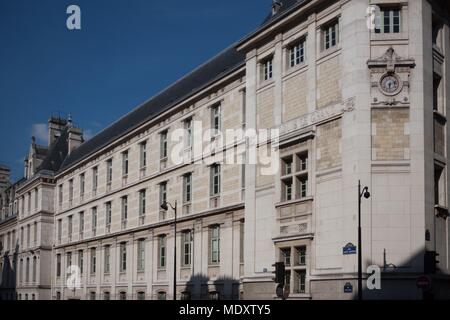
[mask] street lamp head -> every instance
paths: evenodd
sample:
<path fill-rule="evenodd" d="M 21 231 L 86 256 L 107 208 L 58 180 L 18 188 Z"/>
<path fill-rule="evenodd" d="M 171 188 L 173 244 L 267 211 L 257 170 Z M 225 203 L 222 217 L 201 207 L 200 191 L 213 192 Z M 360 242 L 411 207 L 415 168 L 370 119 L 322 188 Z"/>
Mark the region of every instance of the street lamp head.
<path fill-rule="evenodd" d="M 364 192 L 363 194 L 364 198 L 369 199 L 371 196 L 370 192 L 369 192 L 367 187 L 366 187 Z"/>
<path fill-rule="evenodd" d="M 165 203 L 162 203 L 160 207 L 162 207 L 160 208 L 166 211 L 168 210 L 168 206 L 167 202 L 163 202 Z"/>

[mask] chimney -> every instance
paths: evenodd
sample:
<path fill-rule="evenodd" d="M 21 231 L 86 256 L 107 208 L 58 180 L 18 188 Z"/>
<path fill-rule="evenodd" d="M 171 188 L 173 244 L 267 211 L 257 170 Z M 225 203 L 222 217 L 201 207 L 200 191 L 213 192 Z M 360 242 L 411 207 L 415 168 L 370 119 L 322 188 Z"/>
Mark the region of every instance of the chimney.
<path fill-rule="evenodd" d="M 281 1 L 273 0 L 272 1 L 272 16 L 277 14 L 279 11 L 283 4 Z"/>
<path fill-rule="evenodd" d="M 61 133 L 64 129 L 67 124 L 67 120 L 57 117 L 51 117 L 48 122 L 49 131 L 49 136 L 48 140 L 49 148 L 61 135 Z"/>
<path fill-rule="evenodd" d="M 84 142 L 82 130 L 78 128 L 71 126 L 73 127 L 69 127 L 68 132 L 68 154 L 69 154 L 74 150 L 77 148 Z"/>

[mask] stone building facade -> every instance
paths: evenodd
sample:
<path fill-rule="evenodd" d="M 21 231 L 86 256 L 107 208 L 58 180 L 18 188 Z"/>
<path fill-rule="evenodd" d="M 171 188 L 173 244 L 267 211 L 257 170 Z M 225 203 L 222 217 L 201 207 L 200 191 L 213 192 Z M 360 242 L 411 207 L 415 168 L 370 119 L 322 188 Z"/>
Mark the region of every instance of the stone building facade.
<path fill-rule="evenodd" d="M 176 289 L 177 299 L 276 299 L 272 265 L 280 260 L 286 263 L 286 291 L 291 299 L 354 299 L 357 293 L 357 255 L 342 253 L 346 244 L 358 244 L 358 181 L 369 188 L 372 196 L 362 202 L 362 247 L 364 279 L 369 266 L 377 265 L 381 271 L 382 290 L 369 290 L 364 283 L 364 297 L 368 299 L 422 299 L 425 293 L 415 285 L 417 278 L 424 273 L 425 251 L 435 251 L 440 255 L 437 273 L 432 275 L 432 290 L 425 295 L 437 298 L 449 297 L 448 172 L 447 168 L 448 132 L 446 117 L 450 103 L 449 58 L 450 50 L 449 7 L 446 1 L 416 0 L 318 0 L 304 1 L 286 0 L 273 3 L 272 12 L 258 29 L 110 126 L 87 142 L 78 139 L 52 177 L 48 226 L 49 264 L 51 289 L 43 299 L 173 299 L 174 248 L 177 243 Z M 242 136 L 217 148 L 206 148 L 213 142 L 220 143 L 224 130 L 278 129 L 279 136 L 265 143 L 256 143 L 257 155 L 269 151 L 277 156 L 278 170 L 271 174 L 264 174 L 267 164 L 249 164 L 251 141 Z M 234 152 L 247 162 L 222 163 L 214 157 Z M 31 180 L 17 191 L 18 206 L 34 187 Z M 206 139 L 195 135 L 196 122 L 214 133 Z M 178 208 L 177 231 L 174 235 L 174 211 L 171 206 Z M 19 216 L 18 231 L 30 223 Z M 370 24 L 370 12 L 376 12 L 375 27 Z M 183 162 L 176 161 L 173 154 L 182 154 Z M 174 137 L 180 131 L 182 147 Z"/>

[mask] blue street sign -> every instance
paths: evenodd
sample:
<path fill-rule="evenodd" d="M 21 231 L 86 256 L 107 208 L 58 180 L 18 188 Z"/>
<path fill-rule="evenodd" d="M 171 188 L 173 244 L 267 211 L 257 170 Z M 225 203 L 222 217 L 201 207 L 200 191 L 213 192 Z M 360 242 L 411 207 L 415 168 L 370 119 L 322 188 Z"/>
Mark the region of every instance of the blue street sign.
<path fill-rule="evenodd" d="M 343 249 L 343 254 L 345 255 L 349 255 L 356 254 L 357 252 L 357 247 L 351 243 L 347 244 Z"/>
<path fill-rule="evenodd" d="M 346 283 L 344 286 L 344 293 L 352 293 L 353 291 L 353 287 L 351 283 Z"/>

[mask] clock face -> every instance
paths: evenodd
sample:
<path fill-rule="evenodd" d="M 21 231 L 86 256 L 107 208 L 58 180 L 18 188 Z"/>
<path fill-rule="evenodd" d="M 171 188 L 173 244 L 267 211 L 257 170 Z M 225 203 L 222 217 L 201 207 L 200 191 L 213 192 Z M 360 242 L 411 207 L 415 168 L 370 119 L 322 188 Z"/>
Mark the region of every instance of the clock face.
<path fill-rule="evenodd" d="M 392 75 L 386 75 L 381 79 L 380 84 L 381 88 L 383 92 L 390 95 L 394 94 L 398 92 L 400 87 L 400 82 L 398 78 L 396 76 Z"/>

